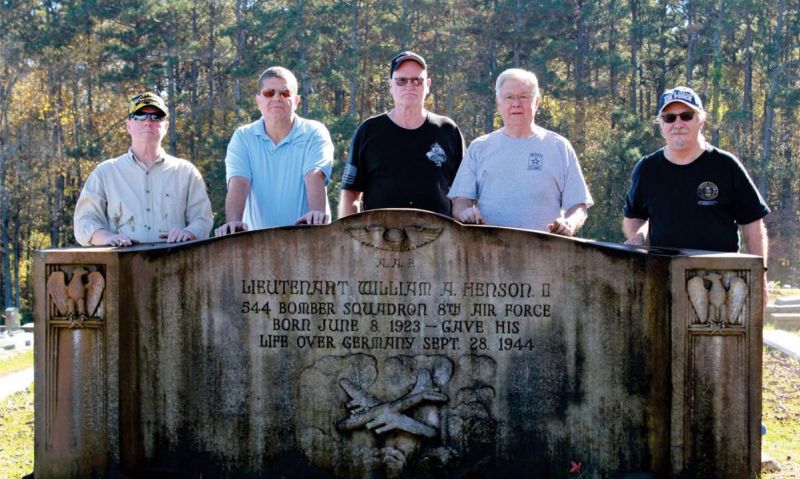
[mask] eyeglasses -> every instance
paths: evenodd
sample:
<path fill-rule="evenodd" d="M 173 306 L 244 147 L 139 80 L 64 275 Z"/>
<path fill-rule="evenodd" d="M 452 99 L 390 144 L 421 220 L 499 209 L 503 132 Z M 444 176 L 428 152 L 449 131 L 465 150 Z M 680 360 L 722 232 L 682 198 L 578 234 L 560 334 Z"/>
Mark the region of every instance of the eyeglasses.
<path fill-rule="evenodd" d="M 527 103 L 531 101 L 532 97 L 533 96 L 525 94 L 521 95 L 514 95 L 509 94 L 501 96 L 502 100 L 508 103 L 512 103 L 517 100 L 519 103 Z"/>
<path fill-rule="evenodd" d="M 162 113 L 148 113 L 144 112 L 142 113 L 135 113 L 130 115 L 130 118 L 138 122 L 142 122 L 148 119 L 154 122 L 163 122 L 166 116 Z"/>
<path fill-rule="evenodd" d="M 416 78 L 397 77 L 393 79 L 398 86 L 404 86 L 411 82 L 413 86 L 417 87 L 421 86 L 424 82 L 425 78 L 416 77 Z"/>
<path fill-rule="evenodd" d="M 269 89 L 261 92 L 262 95 L 266 98 L 273 98 L 277 93 L 281 98 L 287 99 L 291 97 L 292 95 L 291 91 L 287 90 L 278 91 L 274 89 Z"/>
<path fill-rule="evenodd" d="M 661 120 L 665 123 L 671 124 L 675 122 L 679 118 L 685 122 L 691 121 L 695 116 L 696 112 L 693 110 L 687 110 L 689 111 L 684 111 L 678 114 L 674 113 L 661 113 Z"/>

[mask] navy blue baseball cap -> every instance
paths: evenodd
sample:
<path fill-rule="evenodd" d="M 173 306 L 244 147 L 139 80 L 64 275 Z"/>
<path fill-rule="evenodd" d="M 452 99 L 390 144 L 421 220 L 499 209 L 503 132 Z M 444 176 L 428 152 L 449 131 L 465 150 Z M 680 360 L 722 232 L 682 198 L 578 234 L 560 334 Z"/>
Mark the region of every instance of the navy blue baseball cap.
<path fill-rule="evenodd" d="M 403 62 L 408 61 L 414 61 L 422 66 L 423 69 L 427 69 L 426 63 L 423 57 L 415 52 L 409 51 L 403 51 L 394 56 L 391 61 L 390 72 L 390 79 L 394 72 Z"/>
<path fill-rule="evenodd" d="M 703 111 L 703 105 L 699 96 L 692 88 L 686 87 L 676 87 L 672 89 L 665 91 L 660 97 L 658 105 L 658 113 L 660 114 L 667 105 L 676 102 L 682 103 L 697 111 Z"/>

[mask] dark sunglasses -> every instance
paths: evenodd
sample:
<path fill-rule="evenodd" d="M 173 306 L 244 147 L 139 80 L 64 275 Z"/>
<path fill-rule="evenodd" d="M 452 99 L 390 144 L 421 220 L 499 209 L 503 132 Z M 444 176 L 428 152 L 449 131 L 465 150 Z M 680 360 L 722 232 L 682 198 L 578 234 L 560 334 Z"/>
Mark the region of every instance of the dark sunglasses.
<path fill-rule="evenodd" d="M 273 89 L 269 89 L 261 92 L 262 95 L 266 98 L 272 98 L 277 94 L 281 96 L 282 98 L 286 99 L 290 98 L 292 94 L 291 91 L 287 90 L 277 91 Z"/>
<path fill-rule="evenodd" d="M 398 77 L 393 79 L 398 86 L 405 86 L 409 82 L 411 82 L 413 86 L 418 87 L 422 85 L 425 79 L 417 77 L 415 78 Z"/>
<path fill-rule="evenodd" d="M 129 117 L 135 121 L 141 122 L 149 119 L 155 122 L 160 122 L 165 119 L 165 115 L 162 113 L 135 113 L 130 115 Z"/>
<path fill-rule="evenodd" d="M 661 113 L 661 120 L 665 123 L 674 123 L 678 117 L 685 122 L 691 121 L 695 116 L 696 112 L 692 110 L 688 110 L 678 114 L 672 113 Z"/>

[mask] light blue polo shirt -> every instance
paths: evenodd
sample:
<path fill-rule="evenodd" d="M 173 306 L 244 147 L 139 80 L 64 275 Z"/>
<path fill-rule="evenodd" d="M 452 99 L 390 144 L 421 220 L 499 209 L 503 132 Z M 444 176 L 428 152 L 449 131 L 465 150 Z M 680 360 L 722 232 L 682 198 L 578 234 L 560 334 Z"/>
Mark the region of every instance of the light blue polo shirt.
<path fill-rule="evenodd" d="M 309 210 L 304 178 L 307 173 L 317 168 L 324 173 L 326 186 L 332 170 L 334 148 L 328 131 L 322 123 L 295 116 L 294 124 L 289 134 L 277 145 L 265 134 L 263 118 L 238 128 L 233 135 L 228 146 L 226 158 L 226 184 L 236 175 L 249 180 L 251 186 L 244 210 L 243 221 L 252 229 L 290 225 Z M 326 213 L 330 214 L 330 207 L 326 198 Z"/>

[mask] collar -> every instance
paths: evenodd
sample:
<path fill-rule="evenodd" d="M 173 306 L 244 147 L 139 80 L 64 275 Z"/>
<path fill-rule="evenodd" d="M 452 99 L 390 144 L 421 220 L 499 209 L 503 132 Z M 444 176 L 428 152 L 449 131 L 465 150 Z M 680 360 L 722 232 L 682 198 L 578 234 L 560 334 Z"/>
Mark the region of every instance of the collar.
<path fill-rule="evenodd" d="M 283 138 L 275 145 L 276 147 L 292 139 L 300 134 L 298 123 L 298 116 L 293 114 L 292 126 L 291 128 L 284 138 Z M 255 134 L 264 138 L 269 141 L 274 143 L 272 139 L 267 135 L 266 130 L 266 122 L 263 115 L 258 123 L 258 127 Z"/>
<path fill-rule="evenodd" d="M 143 163 L 138 160 L 130 147 L 129 148 L 127 155 L 130 161 L 136 166 L 146 170 L 149 169 Z M 159 147 L 158 151 L 158 155 L 156 159 L 153 163 L 150 168 L 154 167 L 160 163 L 164 163 L 166 153 L 162 147 Z"/>

